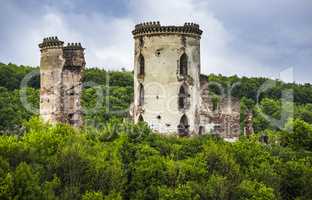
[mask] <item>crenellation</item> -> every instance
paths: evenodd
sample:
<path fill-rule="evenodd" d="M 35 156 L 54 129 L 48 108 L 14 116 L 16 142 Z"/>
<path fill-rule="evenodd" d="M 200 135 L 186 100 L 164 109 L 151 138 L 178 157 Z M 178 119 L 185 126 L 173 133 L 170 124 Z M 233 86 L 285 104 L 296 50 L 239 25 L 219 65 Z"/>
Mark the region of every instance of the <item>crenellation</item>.
<path fill-rule="evenodd" d="M 39 45 L 40 49 L 50 48 L 57 47 L 62 48 L 64 43 L 64 42 L 59 40 L 58 37 L 54 36 L 56 37 L 50 37 L 44 38 L 42 43 L 40 44 Z"/>
<path fill-rule="evenodd" d="M 174 34 L 181 33 L 186 34 L 190 36 L 196 37 L 200 37 L 202 33 L 202 30 L 200 30 L 199 25 L 194 23 L 186 23 L 182 26 L 163 26 L 159 23 L 161 22 L 145 22 L 135 26 L 135 28 L 132 32 L 135 38 L 136 37 L 146 34 L 151 34 L 149 35 L 157 34 L 161 34 L 165 33 L 170 34 Z"/>
<path fill-rule="evenodd" d="M 68 43 L 67 46 L 64 47 L 65 50 L 84 50 L 84 49 L 81 44 L 82 43 Z"/>

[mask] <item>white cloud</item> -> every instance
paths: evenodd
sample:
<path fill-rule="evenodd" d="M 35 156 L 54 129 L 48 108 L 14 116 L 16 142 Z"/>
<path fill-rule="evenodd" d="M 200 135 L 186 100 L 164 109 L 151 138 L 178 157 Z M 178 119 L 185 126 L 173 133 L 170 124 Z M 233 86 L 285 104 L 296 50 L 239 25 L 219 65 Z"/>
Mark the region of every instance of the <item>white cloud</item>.
<path fill-rule="evenodd" d="M 4 19 L 0 20 L 1 25 L 5 27 L 0 34 L 2 45 L 0 52 L 0 62 L 12 62 L 20 64 L 39 65 L 39 54 L 38 43 L 46 36 L 56 35 L 66 42 L 81 42 L 86 49 L 87 65 L 116 69 L 125 68 L 132 69 L 133 61 L 133 41 L 131 32 L 135 24 L 144 21 L 159 21 L 163 24 L 178 24 L 182 25 L 187 21 L 199 23 L 203 31 L 201 46 L 202 73 L 220 73 L 227 75 L 267 76 L 272 77 L 285 67 L 311 63 L 303 55 L 310 55 L 311 50 L 303 50 L 298 53 L 297 46 L 310 46 L 312 41 L 309 37 L 312 33 L 311 29 L 305 27 L 304 32 L 287 26 L 287 21 L 281 21 L 285 15 L 276 8 L 268 8 L 268 14 L 263 14 L 262 9 L 269 3 L 246 4 L 241 1 L 234 3 L 225 2 L 221 3 L 215 0 L 206 1 L 202 0 L 132 0 L 128 1 L 129 13 L 121 15 L 112 16 L 100 11 L 86 10 L 82 12 L 75 12 L 75 0 L 66 0 L 65 3 L 52 5 L 48 4 L 35 9 L 41 11 L 30 13 L 11 3 L 4 4 L 1 12 L 5 14 L 7 19 L 11 19 L 10 24 Z M 298 10 L 284 18 L 298 20 L 296 17 L 305 6 L 297 6 Z M 292 4 L 279 1 L 278 5 L 289 12 Z M 294 69 L 296 74 L 299 70 L 300 76 L 304 76 L 305 72 L 300 66 Z M 275 18 L 278 26 L 272 29 Z M 253 30 L 249 33 L 243 32 L 247 30 Z M 65 7 L 72 11 L 67 12 Z M 260 29 L 256 26 L 260 24 Z M 252 18 L 255 17 L 255 23 Z"/>
<path fill-rule="evenodd" d="M 221 73 L 227 75 L 232 75 L 236 74 L 245 75 L 252 75 L 250 74 L 271 76 L 272 75 L 269 70 L 264 71 L 265 66 L 257 60 L 248 57 L 242 52 L 235 52 L 235 49 L 231 49 L 231 42 L 236 40 L 235 35 L 232 35 L 224 26 L 221 20 L 215 17 L 212 10 L 209 9 L 209 5 L 206 1 L 186 0 L 170 0 L 172 1 L 164 0 L 155 1 L 149 0 L 136 0 L 131 3 L 134 17 L 141 21 L 156 20 L 160 20 L 162 24 L 178 24 L 183 25 L 184 22 L 194 22 L 199 23 L 203 32 L 201 43 L 201 60 L 202 72 L 207 73 Z"/>

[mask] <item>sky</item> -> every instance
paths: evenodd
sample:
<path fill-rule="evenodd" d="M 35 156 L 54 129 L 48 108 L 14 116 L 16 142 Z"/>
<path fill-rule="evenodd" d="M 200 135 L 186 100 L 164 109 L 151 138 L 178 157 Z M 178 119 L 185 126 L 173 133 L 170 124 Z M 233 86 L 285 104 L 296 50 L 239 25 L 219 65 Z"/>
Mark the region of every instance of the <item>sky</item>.
<path fill-rule="evenodd" d="M 225 0 L 92 0 L 0 0 L 0 62 L 7 63 L 11 62 L 16 64 L 38 66 L 40 59 L 40 53 L 38 45 L 44 37 L 55 36 L 66 42 L 81 42 L 86 49 L 86 61 L 88 67 L 98 67 L 113 70 L 124 68 L 133 70 L 134 43 L 131 32 L 136 24 L 146 21 L 160 21 L 162 25 L 183 25 L 185 21 L 198 23 L 203 31 L 201 42 L 201 70 L 203 74 L 213 73 L 225 75 L 236 75 L 240 76 L 280 78 L 280 74 L 291 69 L 293 76 L 287 79 L 302 83 L 308 82 L 312 84 L 312 0 L 237 0 L 233 1 Z"/>

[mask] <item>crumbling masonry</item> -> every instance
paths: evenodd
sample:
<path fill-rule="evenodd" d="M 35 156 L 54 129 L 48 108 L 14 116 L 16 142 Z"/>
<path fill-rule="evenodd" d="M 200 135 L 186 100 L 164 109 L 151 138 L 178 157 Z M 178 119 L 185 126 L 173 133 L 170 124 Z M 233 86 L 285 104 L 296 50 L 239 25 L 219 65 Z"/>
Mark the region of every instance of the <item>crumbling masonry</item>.
<path fill-rule="evenodd" d="M 158 22 L 148 22 L 136 25 L 132 33 L 135 41 L 134 64 L 134 101 L 131 113 L 135 122 L 144 121 L 154 130 L 160 133 L 177 133 L 182 136 L 195 134 L 214 133 L 226 139 L 234 140 L 240 136 L 240 101 L 232 97 L 221 97 L 216 105 L 209 93 L 207 78 L 202 79 L 200 73 L 201 68 L 200 59 L 200 41 L 202 32 L 198 24 L 186 23 L 182 26 L 163 26 Z M 41 58 L 40 71 L 41 79 L 40 102 L 40 114 L 44 121 L 52 123 L 60 122 L 79 127 L 83 125 L 82 112 L 80 101 L 82 87 L 81 78 L 85 66 L 84 49 L 79 43 L 73 43 L 63 46 L 64 42 L 55 37 L 44 38 L 39 46 L 41 50 Z M 245 121 L 244 134 L 249 135 L 253 133 L 252 124 L 252 113 L 249 113 Z"/>
<path fill-rule="evenodd" d="M 209 84 L 207 76 L 201 76 L 201 102 L 200 113 L 202 132 L 208 132 L 219 136 L 226 139 L 233 140 L 237 139 L 240 135 L 240 102 L 237 98 L 230 96 L 220 96 L 218 102 L 213 102 L 212 98 L 214 97 L 209 92 Z"/>
<path fill-rule="evenodd" d="M 82 87 L 82 73 L 85 67 L 84 50 L 80 43 L 70 43 L 66 46 L 63 46 L 64 42 L 59 40 L 57 37 L 44 38 L 43 42 L 39 46 L 41 51 L 40 72 L 41 81 L 40 96 L 40 115 L 44 121 L 49 122 L 53 124 L 58 122 L 67 123 L 76 127 L 79 127 L 83 125 L 81 105 L 80 104 L 80 98 Z"/>
<path fill-rule="evenodd" d="M 136 25 L 132 33 L 135 41 L 134 64 L 134 101 L 132 113 L 135 122 L 144 121 L 153 129 L 160 133 L 176 133 L 183 135 L 214 133 L 224 138 L 234 139 L 240 136 L 240 106 L 238 100 L 230 97 L 226 98 L 221 98 L 217 108 L 213 109 L 211 98 L 208 94 L 208 84 L 204 81 L 200 81 L 200 40 L 202 32 L 197 24 L 191 23 L 186 23 L 182 26 L 163 26 L 158 22 L 149 22 Z"/>

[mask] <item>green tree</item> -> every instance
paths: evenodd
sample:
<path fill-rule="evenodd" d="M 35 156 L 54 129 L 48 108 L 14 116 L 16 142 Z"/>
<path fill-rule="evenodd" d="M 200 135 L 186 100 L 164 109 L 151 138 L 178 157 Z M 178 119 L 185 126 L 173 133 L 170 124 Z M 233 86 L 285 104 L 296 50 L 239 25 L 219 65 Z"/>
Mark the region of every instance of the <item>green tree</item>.
<path fill-rule="evenodd" d="M 209 179 L 205 185 L 204 190 L 205 196 L 206 198 L 204 199 L 213 200 L 217 200 L 230 199 L 231 195 L 231 189 L 232 185 L 229 182 L 226 177 L 224 177 L 216 175 L 213 175 L 209 177 Z"/>
<path fill-rule="evenodd" d="M 23 162 L 18 165 L 18 166 L 15 171 L 14 176 L 14 180 L 15 198 L 23 200 L 41 200 L 42 198 L 42 194 L 40 185 L 39 180 L 39 174 L 35 173 L 31 166 L 30 166 L 24 162 Z"/>
<path fill-rule="evenodd" d="M 237 188 L 235 194 L 235 199 L 242 200 L 273 200 L 277 199 L 272 188 L 265 186 L 267 185 L 253 181 L 245 180 L 241 182 L 241 183 Z"/>
<path fill-rule="evenodd" d="M 88 192 L 90 191 L 87 192 L 83 195 L 82 200 L 104 200 L 104 198 L 101 192 Z"/>
<path fill-rule="evenodd" d="M 288 146 L 289 146 L 297 150 L 303 149 L 305 150 L 312 151 L 312 125 L 307 123 L 302 120 L 298 119 L 294 120 L 290 119 L 286 125 L 286 130 L 283 135 L 282 140 L 282 144 Z"/>
<path fill-rule="evenodd" d="M 7 200 L 11 200 L 15 199 L 14 196 L 14 186 L 13 177 L 11 173 L 7 173 L 5 176 L 0 179 L 0 199 Z"/>

